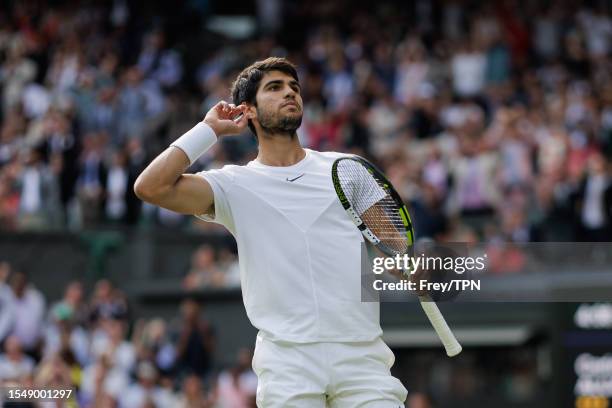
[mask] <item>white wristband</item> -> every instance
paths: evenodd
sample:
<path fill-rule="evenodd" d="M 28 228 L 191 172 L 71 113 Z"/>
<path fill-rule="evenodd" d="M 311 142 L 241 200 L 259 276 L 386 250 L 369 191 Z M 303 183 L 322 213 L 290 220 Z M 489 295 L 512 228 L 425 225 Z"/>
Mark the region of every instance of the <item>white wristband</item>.
<path fill-rule="evenodd" d="M 213 129 L 207 124 L 203 122 L 200 122 L 180 137 L 170 145 L 180 148 L 188 157 L 190 161 L 191 165 L 205 152 L 216 143 L 217 137 Z"/>

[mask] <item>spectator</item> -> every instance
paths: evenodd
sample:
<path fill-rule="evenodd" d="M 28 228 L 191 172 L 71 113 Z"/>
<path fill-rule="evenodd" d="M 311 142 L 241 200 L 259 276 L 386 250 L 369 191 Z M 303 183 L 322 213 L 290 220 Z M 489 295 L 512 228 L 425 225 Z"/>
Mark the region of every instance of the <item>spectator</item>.
<path fill-rule="evenodd" d="M 77 182 L 77 191 L 84 225 L 89 227 L 97 224 L 102 215 L 102 204 L 106 186 L 108 173 L 103 159 L 102 142 L 103 134 L 93 134 L 87 136 L 84 140 L 81 161 L 80 177 Z"/>
<path fill-rule="evenodd" d="M 17 224 L 17 217 L 19 205 L 19 195 L 12 187 L 11 179 L 6 175 L 0 175 L 0 221 L 2 221 L 2 225 L 9 229 L 15 228 Z"/>
<path fill-rule="evenodd" d="M 140 139 L 133 139 L 127 142 L 125 149 L 125 155 L 127 155 L 127 162 L 128 178 L 127 183 L 129 187 L 126 192 L 126 212 L 124 220 L 127 224 L 132 225 L 136 224 L 140 219 L 142 205 L 142 201 L 137 198 L 132 187 L 134 184 L 136 179 L 145 167 L 145 152 Z"/>
<path fill-rule="evenodd" d="M 24 165 L 19 182 L 21 188 L 19 214 L 19 227 L 23 229 L 35 229 L 52 228 L 59 225 L 60 199 L 59 190 L 59 186 L 56 173 L 59 169 L 44 165 L 40 152 L 36 150 L 31 150 L 26 153 L 24 161 Z"/>
<path fill-rule="evenodd" d="M 415 230 L 419 238 L 441 238 L 441 235 L 446 231 L 448 220 L 441 205 L 440 195 L 431 185 L 427 184 L 422 187 L 422 194 L 418 199 L 412 202 L 410 210 L 412 219 L 415 224 Z"/>
<path fill-rule="evenodd" d="M 332 55 L 329 62 L 329 70 L 324 81 L 323 87 L 323 91 L 328 101 L 328 107 L 333 111 L 340 111 L 348 108 L 349 99 L 353 93 L 354 84 L 352 75 L 347 69 L 345 59 L 340 53 Z"/>
<path fill-rule="evenodd" d="M 177 408 L 211 408 L 215 407 L 214 399 L 204 391 L 201 379 L 195 375 L 188 375 L 183 381 L 182 392 L 177 403 Z"/>
<path fill-rule="evenodd" d="M 149 321 L 139 320 L 136 323 L 133 334 L 133 343 L 136 350 L 138 360 L 141 361 L 145 360 L 154 361 L 157 368 L 164 374 L 169 374 L 173 368 L 175 363 L 175 346 L 170 342 L 165 323 L 162 319 L 157 318 Z"/>
<path fill-rule="evenodd" d="M 238 353 L 235 366 L 220 373 L 217 383 L 217 389 L 216 393 L 219 401 L 222 401 L 220 405 L 225 408 L 248 408 L 256 406 L 255 401 L 257 386 L 257 377 L 251 368 L 252 353 L 247 349 L 241 349 Z"/>
<path fill-rule="evenodd" d="M 103 356 L 94 363 L 88 366 L 83 373 L 80 395 L 81 405 L 87 407 L 110 406 L 115 406 L 120 396 L 129 384 L 129 378 L 123 369 L 113 366 L 107 356 Z"/>
<path fill-rule="evenodd" d="M 73 281 L 67 284 L 62 300 L 58 301 L 50 307 L 50 313 L 54 316 L 61 316 L 74 322 L 74 323 L 83 325 L 87 322 L 88 316 L 88 308 L 84 301 L 84 291 L 83 284 L 79 281 Z"/>
<path fill-rule="evenodd" d="M 142 72 L 138 67 L 131 67 L 123 73 L 123 87 L 118 97 L 118 109 L 119 115 L 118 119 L 119 129 L 119 142 L 123 142 L 131 138 L 138 138 L 143 137 L 144 127 L 147 117 L 147 97 Z"/>
<path fill-rule="evenodd" d="M 144 76 L 157 82 L 165 88 L 170 88 L 176 85 L 181 79 L 183 71 L 182 63 L 179 55 L 175 50 L 165 48 L 165 33 L 159 29 L 148 34 L 145 39 L 145 43 L 138 59 L 138 66 Z"/>
<path fill-rule="evenodd" d="M 193 253 L 191 261 L 191 268 L 183 282 L 184 287 L 191 290 L 203 287 L 210 287 L 217 288 L 225 286 L 225 276 L 222 270 L 217 265 L 215 261 L 215 251 L 210 245 L 202 245 Z"/>
<path fill-rule="evenodd" d="M 536 19 L 535 28 L 533 31 L 533 42 L 536 53 L 542 58 L 546 60 L 551 60 L 559 55 L 560 50 L 561 30 L 560 11 L 554 5 L 550 5 L 537 15 Z"/>
<path fill-rule="evenodd" d="M 136 374 L 138 382 L 128 387 L 122 394 L 119 400 L 121 408 L 139 407 L 148 406 L 147 403 L 154 407 L 168 407 L 176 405 L 176 397 L 167 390 L 156 385 L 157 378 L 158 374 L 153 364 L 144 360 L 137 366 Z"/>
<path fill-rule="evenodd" d="M 28 281 L 26 274 L 18 269 L 15 269 L 9 279 L 9 283 L 12 293 L 12 298 L 14 314 L 14 323 L 12 331 L 25 351 L 34 355 L 38 355 L 44 318 L 45 308 L 45 303 L 42 294 L 32 285 Z"/>
<path fill-rule="evenodd" d="M 19 338 L 15 335 L 11 335 L 5 340 L 4 347 L 4 353 L 0 357 L 0 380 L 4 383 L 14 381 L 18 383 L 25 377 L 30 375 L 33 373 L 35 365 L 35 361 L 23 352 Z"/>
<path fill-rule="evenodd" d="M 396 75 L 394 94 L 397 100 L 409 106 L 412 104 L 419 94 L 419 91 L 428 79 L 429 69 L 429 65 L 425 58 L 425 51 L 421 42 L 417 39 L 413 38 L 409 38 L 398 46 L 398 58 L 399 62 Z"/>
<path fill-rule="evenodd" d="M 43 143 L 48 157 L 57 157 L 60 165 L 59 177 L 60 189 L 60 200 L 65 214 L 64 218 L 68 223 L 71 219 L 68 215 L 71 206 L 74 204 L 75 190 L 81 168 L 79 164 L 79 157 L 81 150 L 81 145 L 80 138 L 72 131 L 71 127 L 73 124 L 67 115 L 57 111 L 49 111 L 42 124 Z"/>
<path fill-rule="evenodd" d="M 575 195 L 575 206 L 579 220 L 579 229 L 578 236 L 581 241 L 592 242 L 603 242 L 610 241 L 612 237 L 611 231 L 612 227 L 612 181 L 610 177 L 605 158 L 600 154 L 594 154 L 589 160 L 587 173 L 584 179 Z"/>
<path fill-rule="evenodd" d="M 57 353 L 46 360 L 43 360 L 39 366 L 37 372 L 35 379 L 35 384 L 40 387 L 44 387 L 67 390 L 72 389 L 77 385 L 73 381 L 70 365 Z"/>
<path fill-rule="evenodd" d="M 117 127 L 118 115 L 119 115 L 116 104 L 117 102 L 117 89 L 110 85 L 106 85 L 97 92 L 95 101 L 92 104 L 90 116 L 90 131 L 95 132 L 103 132 L 110 135 L 112 143 L 117 146 L 121 144 L 122 140 Z"/>
<path fill-rule="evenodd" d="M 427 394 L 420 392 L 410 393 L 406 402 L 406 408 L 433 408 L 433 403 L 432 405 L 431 399 Z"/>
<path fill-rule="evenodd" d="M 592 10 L 583 8 L 577 16 L 580 24 L 586 35 L 586 42 L 589 53 L 591 57 L 596 59 L 603 58 L 610 53 L 612 42 L 612 19 L 600 5 L 597 10 Z"/>
<path fill-rule="evenodd" d="M 77 281 L 73 281 L 67 285 L 63 299 L 51 306 L 48 321 L 45 327 L 44 340 L 44 348 L 43 357 L 49 357 L 64 350 L 71 353 L 71 357 L 83 365 L 87 365 L 90 361 L 89 351 L 90 353 L 89 334 L 85 328 L 89 321 L 89 313 L 88 308 L 83 299 L 83 288 L 81 283 Z"/>
<path fill-rule="evenodd" d="M 96 283 L 90 305 L 91 314 L 91 318 L 94 322 L 100 319 L 123 319 L 127 318 L 127 303 L 123 295 L 119 290 L 114 288 L 111 282 L 103 279 Z"/>
<path fill-rule="evenodd" d="M 484 84 L 486 65 L 486 56 L 473 44 L 468 41 L 461 44 L 458 52 L 453 57 L 451 63 L 453 78 L 453 88 L 457 95 L 464 97 L 471 97 L 478 96 L 484 89 Z"/>
<path fill-rule="evenodd" d="M 497 163 L 494 154 L 480 151 L 479 141 L 465 139 L 463 149 L 464 156 L 457 160 L 452 172 L 454 187 L 454 197 L 459 210 L 463 216 L 482 215 L 492 214 L 499 196 L 496 186 L 492 185 L 489 181 L 494 178 Z"/>
<path fill-rule="evenodd" d="M 23 92 L 25 85 L 34 79 L 37 73 L 37 64 L 26 56 L 26 47 L 24 38 L 21 36 L 14 36 L 8 48 L 8 52 L 7 57 L 0 68 L 0 82 L 3 86 L 2 98 L 3 116 L 18 105 L 21 100 L 21 93 Z"/>
<path fill-rule="evenodd" d="M 124 221 L 127 216 L 128 206 L 127 202 L 128 198 L 128 191 L 132 190 L 130 182 L 129 173 L 127 166 L 127 159 L 124 151 L 114 151 L 111 165 L 108 170 L 107 179 L 105 189 L 105 215 L 108 220 L 117 222 Z"/>
<path fill-rule="evenodd" d="M 229 288 L 234 287 L 240 287 L 240 269 L 237 257 L 237 255 L 228 248 L 224 247 L 220 249 L 218 256 L 218 260 L 219 268 L 222 269 L 225 276 L 224 282 L 225 284 L 224 286 Z"/>
<path fill-rule="evenodd" d="M 74 316 L 67 307 L 56 307 L 52 311 L 44 333 L 44 343 L 43 358 L 48 358 L 62 352 L 70 354 L 70 361 L 74 360 L 83 366 L 90 363 L 90 343 L 89 332 L 81 326 L 75 325 Z"/>
<path fill-rule="evenodd" d="M 10 264 L 5 261 L 0 261 L 0 343 L 2 343 L 12 330 L 14 322 L 14 304 L 12 291 L 6 283 L 6 281 L 10 274 L 11 270 Z"/>
<path fill-rule="evenodd" d="M 98 359 L 103 356 L 107 357 L 109 362 L 112 366 L 124 371 L 126 374 L 130 373 L 134 366 L 136 361 L 136 352 L 132 343 L 126 340 L 125 333 L 126 335 L 125 321 L 114 319 L 106 319 L 100 323 L 97 330 L 93 333 L 91 345 L 91 351 L 94 357 Z"/>
<path fill-rule="evenodd" d="M 209 323 L 204 320 L 200 317 L 200 306 L 193 300 L 185 300 L 181 306 L 181 315 L 182 319 L 177 344 L 177 364 L 180 372 L 191 373 L 203 378 L 210 374 L 214 349 L 214 338 L 212 329 Z"/>

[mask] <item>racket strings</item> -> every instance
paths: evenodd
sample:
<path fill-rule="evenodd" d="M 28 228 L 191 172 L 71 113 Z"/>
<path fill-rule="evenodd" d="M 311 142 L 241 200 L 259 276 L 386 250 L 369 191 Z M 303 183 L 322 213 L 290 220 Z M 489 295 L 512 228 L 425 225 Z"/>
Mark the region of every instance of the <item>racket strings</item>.
<path fill-rule="evenodd" d="M 338 165 L 337 175 L 341 186 L 350 204 L 362 219 L 366 227 L 381 241 L 378 245 L 382 245 L 392 252 L 398 254 L 405 254 L 408 250 L 407 231 L 400 213 L 400 204 L 389 194 L 390 186 L 383 180 L 374 176 L 364 165 L 354 160 L 341 160 Z"/>

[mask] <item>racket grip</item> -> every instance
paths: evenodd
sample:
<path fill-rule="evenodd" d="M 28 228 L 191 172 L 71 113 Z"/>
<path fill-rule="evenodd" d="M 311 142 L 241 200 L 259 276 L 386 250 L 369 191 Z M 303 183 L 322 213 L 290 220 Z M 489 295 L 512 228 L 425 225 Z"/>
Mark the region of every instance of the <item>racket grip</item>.
<path fill-rule="evenodd" d="M 445 349 L 448 356 L 451 357 L 458 355 L 462 351 L 462 347 L 457 340 L 440 311 L 436 303 L 427 296 L 419 296 L 419 300 L 422 307 L 429 320 L 441 341 Z"/>

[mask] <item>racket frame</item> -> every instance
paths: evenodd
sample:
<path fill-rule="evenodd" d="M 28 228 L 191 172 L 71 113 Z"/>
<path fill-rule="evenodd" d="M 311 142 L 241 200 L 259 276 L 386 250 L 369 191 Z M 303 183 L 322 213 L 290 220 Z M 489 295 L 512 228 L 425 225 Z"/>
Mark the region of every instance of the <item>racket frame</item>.
<path fill-rule="evenodd" d="M 412 253 L 414 241 L 414 232 L 411 219 L 403 201 L 392 185 L 384 175 L 375 165 L 364 159 L 355 155 L 336 159 L 332 165 L 332 179 L 334 187 L 341 204 L 353 222 L 361 232 L 366 239 L 386 254 L 393 256 L 397 254 L 386 249 L 386 246 L 381 244 L 381 240 L 366 226 L 362 219 L 352 206 L 344 192 L 337 173 L 339 163 L 343 160 L 352 160 L 362 165 L 374 178 L 382 181 L 385 190 L 398 205 L 400 217 L 406 229 L 409 249 Z M 462 347 L 454 335 L 436 304 L 428 295 L 421 295 L 419 299 L 422 308 L 429 320 L 442 343 L 448 356 L 453 357 L 461 353 Z"/>

